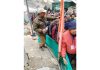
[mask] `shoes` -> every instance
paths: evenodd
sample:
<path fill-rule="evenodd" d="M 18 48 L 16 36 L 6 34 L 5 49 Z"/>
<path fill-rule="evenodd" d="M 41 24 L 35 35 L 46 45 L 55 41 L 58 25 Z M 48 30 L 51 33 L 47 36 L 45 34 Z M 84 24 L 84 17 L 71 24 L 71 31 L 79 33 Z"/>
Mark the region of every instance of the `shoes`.
<path fill-rule="evenodd" d="M 44 51 L 43 47 L 40 47 L 40 50 L 43 51 Z"/>
<path fill-rule="evenodd" d="M 45 48 L 47 48 L 47 46 L 42 46 Z"/>
<path fill-rule="evenodd" d="M 43 49 L 48 47 L 44 45 L 45 46 L 39 47 L 43 52 L 45 50 Z"/>

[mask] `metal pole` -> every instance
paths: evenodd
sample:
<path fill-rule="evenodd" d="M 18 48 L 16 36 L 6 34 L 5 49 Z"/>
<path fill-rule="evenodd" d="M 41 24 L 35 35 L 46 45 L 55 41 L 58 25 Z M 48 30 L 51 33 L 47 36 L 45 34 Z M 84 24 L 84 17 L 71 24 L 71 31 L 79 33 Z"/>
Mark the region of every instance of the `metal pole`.
<path fill-rule="evenodd" d="M 32 22 L 30 18 L 28 5 L 28 1 L 26 0 L 26 4 L 27 10 L 29 21 L 31 28 L 31 32 L 33 35 L 33 31 Z"/>

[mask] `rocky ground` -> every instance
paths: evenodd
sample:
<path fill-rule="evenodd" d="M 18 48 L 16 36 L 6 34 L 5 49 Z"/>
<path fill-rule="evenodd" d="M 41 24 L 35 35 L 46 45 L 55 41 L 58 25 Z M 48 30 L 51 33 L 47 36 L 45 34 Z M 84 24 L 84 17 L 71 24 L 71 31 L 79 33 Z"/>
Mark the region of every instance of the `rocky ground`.
<path fill-rule="evenodd" d="M 24 65 L 25 70 L 59 70 L 59 68 L 57 62 L 52 56 L 46 47 L 45 49 L 44 47 L 44 51 L 40 50 L 39 47 L 37 37 L 38 36 L 32 37 L 29 35 L 28 34 L 30 34 L 30 32 L 28 32 L 30 30 L 27 30 L 27 26 L 25 26 L 24 30 L 26 30 L 26 33 L 23 33 L 25 34 L 24 37 L 24 42 L 25 56 L 24 54 L 25 58 L 24 56 L 25 67 Z M 28 33 L 27 35 L 27 31 Z"/>

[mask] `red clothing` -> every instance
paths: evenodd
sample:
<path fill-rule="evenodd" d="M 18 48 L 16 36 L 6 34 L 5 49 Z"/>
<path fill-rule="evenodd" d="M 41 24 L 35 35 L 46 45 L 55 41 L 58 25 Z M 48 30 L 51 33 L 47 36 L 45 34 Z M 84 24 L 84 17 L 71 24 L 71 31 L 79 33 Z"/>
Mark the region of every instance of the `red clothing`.
<path fill-rule="evenodd" d="M 66 53 L 66 52 L 70 54 L 76 54 L 76 37 L 72 38 L 72 37 L 68 30 L 63 33 L 62 41 L 61 54 L 62 57 L 65 57 Z"/>
<path fill-rule="evenodd" d="M 56 33 L 56 27 L 57 29 L 56 24 L 52 29 L 52 38 L 56 40 L 56 36 L 57 38 Z"/>

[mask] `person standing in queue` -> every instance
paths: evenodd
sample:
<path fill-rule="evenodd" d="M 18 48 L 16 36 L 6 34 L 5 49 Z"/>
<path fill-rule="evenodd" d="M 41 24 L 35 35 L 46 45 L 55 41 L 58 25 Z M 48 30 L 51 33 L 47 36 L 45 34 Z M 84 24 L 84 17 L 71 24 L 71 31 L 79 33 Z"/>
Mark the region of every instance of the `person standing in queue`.
<path fill-rule="evenodd" d="M 33 22 L 33 26 L 34 32 L 35 30 L 38 36 L 39 38 L 40 36 L 39 48 L 43 50 L 41 51 L 45 50 L 42 48 L 46 48 L 45 44 L 46 38 L 46 33 L 48 29 L 48 26 L 46 26 L 46 20 L 53 20 L 57 18 L 53 18 L 45 16 L 46 14 L 46 10 L 45 10 L 41 8 L 40 10 L 39 8 L 38 15 L 34 20 Z"/>
<path fill-rule="evenodd" d="M 74 70 L 76 70 L 76 22 L 70 22 L 72 23 L 68 24 L 68 30 L 66 30 L 63 34 L 62 40 L 63 39 L 62 41 L 61 52 L 62 59 L 63 57 L 64 64 L 67 64 L 66 56 L 66 52 L 69 58 L 69 60 L 73 69 Z"/>

